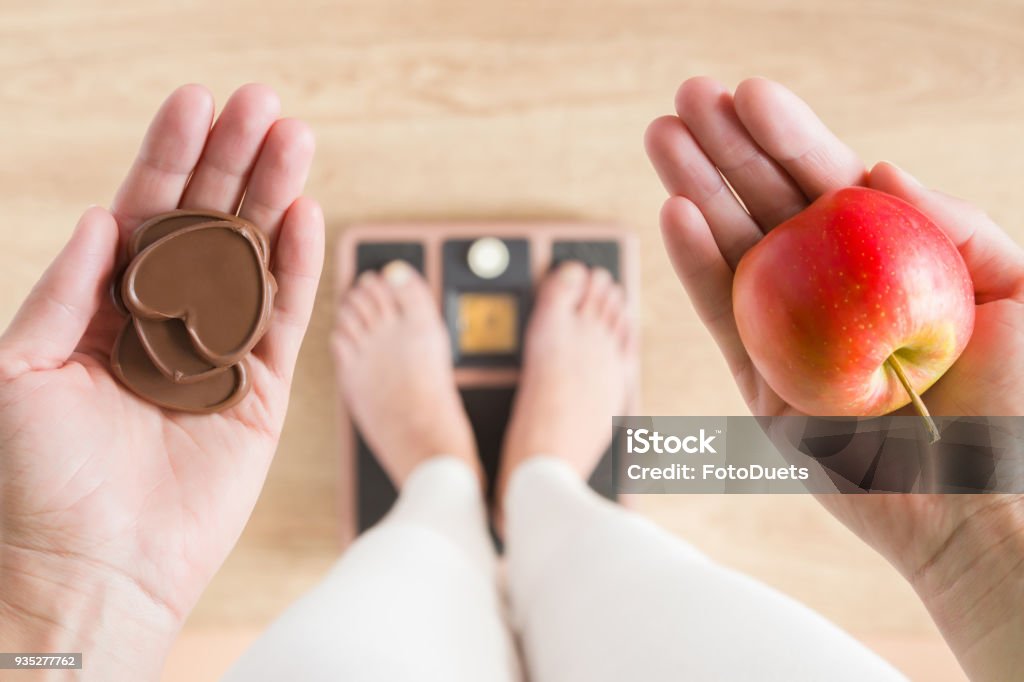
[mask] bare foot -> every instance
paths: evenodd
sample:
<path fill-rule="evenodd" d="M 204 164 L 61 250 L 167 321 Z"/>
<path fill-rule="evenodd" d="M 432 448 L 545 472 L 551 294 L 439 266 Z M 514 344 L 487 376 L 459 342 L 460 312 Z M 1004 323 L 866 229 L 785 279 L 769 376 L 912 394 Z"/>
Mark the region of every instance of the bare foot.
<path fill-rule="evenodd" d="M 590 475 L 611 440 L 611 417 L 623 410 L 630 381 L 628 355 L 634 340 L 623 291 L 605 269 L 590 270 L 578 263 L 565 263 L 541 284 L 526 335 L 523 370 L 503 448 L 496 512 L 500 516 L 503 495 L 510 475 L 521 462 L 536 455 L 550 455 L 564 460 L 584 479 Z"/>
<path fill-rule="evenodd" d="M 384 268 L 380 274 L 369 272 L 360 276 L 337 310 L 332 343 L 337 363 L 342 396 L 358 429 L 396 486 L 400 487 L 415 467 L 430 456 L 452 455 L 465 459 L 477 473 L 481 472 L 472 430 L 455 387 L 448 335 L 424 279 L 407 263 L 395 261 Z"/>

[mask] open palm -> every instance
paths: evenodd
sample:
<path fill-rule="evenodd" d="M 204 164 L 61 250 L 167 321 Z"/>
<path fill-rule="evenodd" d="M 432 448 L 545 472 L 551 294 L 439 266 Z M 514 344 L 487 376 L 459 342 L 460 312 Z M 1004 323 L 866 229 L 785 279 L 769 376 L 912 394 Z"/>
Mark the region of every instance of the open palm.
<path fill-rule="evenodd" d="M 733 94 L 709 78 L 694 78 L 681 85 L 676 98 L 677 115 L 658 118 L 649 127 L 646 138 L 647 152 L 670 196 L 662 209 L 661 224 L 667 252 L 696 310 L 718 344 L 753 415 L 777 416 L 797 413 L 760 377 L 740 339 L 732 309 L 732 277 L 740 258 L 770 230 L 797 213 L 826 191 L 848 185 L 866 185 L 902 198 L 929 216 L 955 243 L 972 274 L 977 302 L 976 328 L 969 345 L 957 363 L 923 397 L 934 415 L 1022 415 L 1024 406 L 1024 252 L 982 212 L 961 201 L 927 189 L 889 163 L 880 163 L 869 171 L 855 153 L 834 136 L 804 102 L 780 85 L 760 78 L 743 81 Z M 1012 507 L 1024 511 L 1020 496 L 862 495 L 824 495 L 821 502 L 913 579 L 941 559 L 942 552 L 959 552 L 969 535 L 962 531 Z M 1012 525 L 999 532 L 1018 532 Z"/>
<path fill-rule="evenodd" d="M 732 93 L 708 78 L 694 78 L 682 85 L 676 99 L 677 116 L 660 117 L 649 126 L 646 140 L 650 158 L 671 196 L 662 210 L 662 230 L 669 255 L 698 312 L 719 345 L 752 412 L 763 417 L 795 413 L 759 376 L 740 340 L 732 312 L 732 276 L 741 256 L 771 229 L 802 210 L 825 191 L 849 185 L 865 185 L 898 196 L 930 216 L 957 245 L 975 279 L 978 327 L 959 362 L 927 392 L 928 407 L 938 415 L 1010 415 L 1024 412 L 1024 356 L 1016 352 L 1024 340 L 1024 252 L 981 211 L 961 201 L 924 188 L 890 163 L 879 163 L 868 173 L 863 162 L 828 130 L 803 101 L 778 84 L 758 78 L 745 81 Z"/>
<path fill-rule="evenodd" d="M 175 631 L 237 539 L 257 498 L 283 426 L 295 361 L 312 307 L 323 258 L 323 217 L 315 201 L 300 197 L 313 155 L 313 137 L 304 122 L 279 118 L 279 100 L 269 88 L 251 84 L 236 91 L 213 126 L 213 97 L 201 86 L 184 86 L 173 93 L 157 113 L 137 157 L 109 212 L 94 206 L 83 215 L 70 241 L 28 297 L 0 342 L 0 563 L 29 595 L 46 582 L 105 591 L 126 616 Z M 236 211 L 264 229 L 272 246 L 272 267 L 279 286 L 270 328 L 250 358 L 252 390 L 236 407 L 214 415 L 194 415 L 157 408 L 124 388 L 110 373 L 109 358 L 114 336 L 125 322 L 110 302 L 109 285 L 128 236 L 144 219 L 176 207 Z M 38 607 L 4 593 L 0 607 L 28 614 Z"/>

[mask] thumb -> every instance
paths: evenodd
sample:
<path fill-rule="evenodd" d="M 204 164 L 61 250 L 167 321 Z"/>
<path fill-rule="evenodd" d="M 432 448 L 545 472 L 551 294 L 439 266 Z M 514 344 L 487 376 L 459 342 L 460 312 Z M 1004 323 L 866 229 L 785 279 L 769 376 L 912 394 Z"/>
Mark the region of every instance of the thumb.
<path fill-rule="evenodd" d="M 933 220 L 950 238 L 962 255 L 974 282 L 976 298 L 979 303 L 1011 297 L 1024 291 L 1024 250 L 980 209 L 962 200 L 925 187 L 909 174 L 890 163 L 880 162 L 870 171 L 869 186 L 907 201 Z"/>
<path fill-rule="evenodd" d="M 81 217 L 70 239 L 34 287 L 16 314 L 10 325 L 0 338 L 0 357 L 4 373 L 54 368 L 64 363 L 76 347 L 107 291 L 107 283 L 114 267 L 118 238 L 117 224 L 109 212 L 101 207 L 91 207 Z"/>

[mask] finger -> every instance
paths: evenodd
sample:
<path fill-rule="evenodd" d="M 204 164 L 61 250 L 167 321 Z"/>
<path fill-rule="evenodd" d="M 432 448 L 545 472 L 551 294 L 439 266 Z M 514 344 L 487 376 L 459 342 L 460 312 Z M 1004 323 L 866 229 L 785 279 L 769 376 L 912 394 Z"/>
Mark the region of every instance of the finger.
<path fill-rule="evenodd" d="M 741 205 L 685 125 L 677 116 L 664 116 L 650 123 L 645 136 L 645 144 L 648 155 L 668 192 L 688 199 L 699 208 L 711 230 L 714 239 L 729 265 L 734 268 L 743 254 L 763 236 L 759 227 Z"/>
<path fill-rule="evenodd" d="M 733 270 L 723 257 L 717 246 L 702 212 L 690 201 L 681 197 L 672 197 L 664 203 L 661 213 L 661 231 L 665 246 L 678 277 L 685 288 L 698 315 L 715 340 L 734 374 L 739 375 L 739 369 L 750 362 L 740 338 L 733 314 L 732 301 Z"/>
<path fill-rule="evenodd" d="M 0 338 L 0 355 L 5 366 L 12 362 L 22 370 L 50 369 L 61 366 L 75 349 L 95 313 L 107 294 L 107 287 L 114 265 L 118 241 L 118 226 L 111 214 L 101 207 L 91 207 L 81 217 L 70 239 L 29 294 L 6 331 Z"/>
<path fill-rule="evenodd" d="M 794 179 L 808 199 L 813 200 L 828 190 L 854 185 L 863 185 L 866 179 L 866 168 L 857 155 L 831 132 L 804 101 L 780 84 L 764 79 L 754 78 L 743 81 L 736 89 L 734 99 L 737 115 L 757 144 L 780 164 Z"/>
<path fill-rule="evenodd" d="M 246 184 L 266 135 L 280 113 L 280 100 L 271 88 L 260 84 L 248 84 L 240 88 L 229 98 L 212 129 L 202 155 L 186 188 L 181 203 L 181 208 L 210 209 L 233 213 L 238 209 Z"/>
<path fill-rule="evenodd" d="M 177 208 L 188 179 L 200 157 L 210 129 L 214 108 L 212 95 L 202 86 L 193 84 L 180 87 L 171 94 L 158 111 L 148 129 L 136 158 L 112 203 L 111 210 L 121 229 L 122 238 L 126 238 L 142 222 L 156 214 Z"/>
<path fill-rule="evenodd" d="M 273 244 L 285 212 L 301 194 L 311 165 L 315 144 L 312 132 L 304 122 L 296 119 L 280 119 L 271 127 L 254 167 L 246 191 L 240 211 L 241 216 L 253 222 L 265 231 L 269 240 Z"/>
<path fill-rule="evenodd" d="M 903 199 L 931 218 L 951 239 L 962 255 L 973 280 L 978 304 L 1009 297 L 1021 293 L 1024 278 L 1024 251 L 980 209 L 964 201 L 925 187 L 909 174 L 890 163 L 883 162 L 875 165 L 870 174 L 869 183 L 871 187 Z"/>
<path fill-rule="evenodd" d="M 286 211 L 274 257 L 273 273 L 278 285 L 270 326 L 264 338 L 256 349 L 256 353 L 276 375 L 290 383 L 299 350 L 309 322 L 323 264 L 325 235 L 323 213 L 316 201 L 302 196 Z"/>
<path fill-rule="evenodd" d="M 722 85 L 711 78 L 697 77 L 683 83 L 676 95 L 676 109 L 679 116 L 711 161 L 726 178 L 763 231 L 768 230 L 806 208 L 807 200 L 790 176 L 767 154 L 760 148 L 740 121 L 735 110 L 731 93 Z"/>

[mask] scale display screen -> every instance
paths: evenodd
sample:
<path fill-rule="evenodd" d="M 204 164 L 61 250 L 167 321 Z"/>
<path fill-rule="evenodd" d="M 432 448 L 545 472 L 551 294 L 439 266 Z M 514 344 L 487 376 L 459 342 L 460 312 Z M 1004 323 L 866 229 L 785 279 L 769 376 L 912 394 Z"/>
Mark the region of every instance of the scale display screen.
<path fill-rule="evenodd" d="M 459 351 L 464 354 L 509 354 L 517 351 L 519 335 L 519 303 L 517 295 L 505 293 L 487 293 L 474 292 L 459 294 L 457 300 L 457 329 Z"/>

